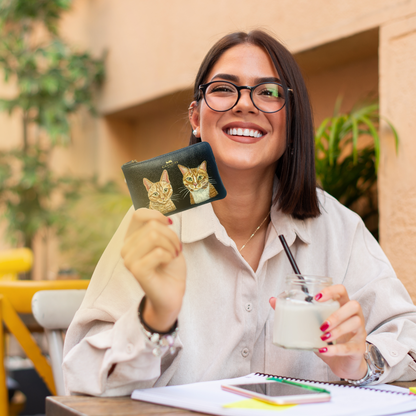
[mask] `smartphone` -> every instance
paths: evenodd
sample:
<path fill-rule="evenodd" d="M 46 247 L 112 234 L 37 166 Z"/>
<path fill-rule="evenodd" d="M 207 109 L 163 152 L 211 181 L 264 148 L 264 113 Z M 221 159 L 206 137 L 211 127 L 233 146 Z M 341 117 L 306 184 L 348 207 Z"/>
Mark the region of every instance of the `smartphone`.
<path fill-rule="evenodd" d="M 283 381 L 278 382 L 270 380 L 262 382 L 250 384 L 229 384 L 221 386 L 223 390 L 264 401 L 273 404 L 292 404 L 313 403 L 330 401 L 331 397 L 329 391 L 322 389 L 312 387 L 308 385 L 302 385 L 299 383 L 295 383 Z"/>

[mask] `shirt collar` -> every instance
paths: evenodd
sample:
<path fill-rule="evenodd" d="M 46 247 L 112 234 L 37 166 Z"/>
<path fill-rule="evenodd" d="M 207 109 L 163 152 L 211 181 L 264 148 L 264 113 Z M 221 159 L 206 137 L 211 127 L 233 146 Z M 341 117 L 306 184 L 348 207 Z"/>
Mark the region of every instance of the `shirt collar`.
<path fill-rule="evenodd" d="M 276 209 L 274 204 L 271 210 L 271 222 L 277 234 L 277 235 L 281 235 L 288 236 L 295 234 L 302 241 L 306 244 L 310 244 L 311 240 L 310 235 L 310 228 L 308 225 L 309 220 L 298 220 L 287 214 L 285 214 L 281 211 Z M 293 237 L 293 241 L 288 242 L 289 246 L 293 243 L 294 239 Z"/>
<path fill-rule="evenodd" d="M 192 243 L 203 239 L 213 234 L 226 246 L 232 245 L 225 229 L 219 221 L 213 210 L 211 202 L 186 211 L 182 212 L 181 231 L 182 242 L 187 243 Z M 289 238 L 288 244 L 291 245 L 295 239 L 294 234 L 300 238 L 300 240 L 307 244 L 311 242 L 310 234 L 311 230 L 308 224 L 310 220 L 299 220 L 295 219 L 289 215 L 277 210 L 273 205 L 271 212 L 271 222 L 278 236 L 282 234 Z M 293 236 L 291 239 L 289 236 Z"/>
<path fill-rule="evenodd" d="M 181 238 L 183 243 L 192 243 L 203 239 L 214 233 L 216 229 L 219 225 L 223 228 L 220 223 L 213 210 L 211 203 L 208 203 L 183 212 L 182 211 L 181 228 Z"/>
<path fill-rule="evenodd" d="M 292 245 L 295 239 L 293 233 L 300 238 L 300 240 L 307 244 L 310 244 L 310 227 L 308 227 L 309 220 L 299 220 L 294 218 L 290 215 L 282 213 L 280 210 L 277 210 L 276 205 L 273 205 L 271 209 L 271 222 L 278 236 L 279 235 L 283 234 L 286 238 L 288 245 Z M 273 186 L 273 195 L 272 200 L 274 200 L 278 190 L 279 186 L 279 179 L 275 175 Z M 293 237 L 288 239 L 291 234 Z"/>

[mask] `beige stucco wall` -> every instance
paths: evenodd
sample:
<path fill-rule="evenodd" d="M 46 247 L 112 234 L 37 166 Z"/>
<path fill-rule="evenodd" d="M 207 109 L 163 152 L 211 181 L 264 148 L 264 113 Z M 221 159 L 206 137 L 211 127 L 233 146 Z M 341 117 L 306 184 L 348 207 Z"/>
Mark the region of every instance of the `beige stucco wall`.
<path fill-rule="evenodd" d="M 75 170 L 79 174 L 98 173 L 102 179 L 116 178 L 122 184 L 121 165 L 131 159 L 141 160 L 187 145 L 190 129 L 186 121 L 186 110 L 195 73 L 204 55 L 214 42 L 228 32 L 262 27 L 275 33 L 296 56 L 304 72 L 313 105 L 316 124 L 332 112 L 335 100 L 341 94 L 343 98 L 343 109 L 347 110 L 359 99 L 379 94 L 382 114 L 388 117 L 398 128 L 401 138 L 399 154 L 396 158 L 389 129 L 382 129 L 382 157 L 379 182 L 381 243 L 401 278 L 416 300 L 416 287 L 411 271 L 416 245 L 414 196 L 413 189 L 416 150 L 413 138 L 416 102 L 414 78 L 416 39 L 416 0 L 245 0 L 213 0 L 209 2 L 198 0 L 155 0 L 151 2 L 132 0 L 74 0 L 72 10 L 64 16 L 61 26 L 61 34 L 76 47 L 88 49 L 98 56 L 106 50 L 107 80 L 97 99 L 100 116 L 94 120 L 82 113 L 74 120 L 73 143 L 69 149 L 56 152 L 52 164 L 57 171 Z M 20 128 L 16 120 L 0 114 L 0 146 L 5 147 L 19 140 Z M 37 269 L 52 272 L 59 267 L 59 257 L 55 252 L 49 256 L 49 265 Z M 0 96 L 5 91 L 0 82 Z"/>
<path fill-rule="evenodd" d="M 396 154 L 390 131 L 385 125 L 382 131 L 382 148 L 379 181 L 379 199 L 380 203 L 381 243 L 396 271 L 411 293 L 416 301 L 416 280 L 415 276 L 416 264 L 416 144 L 415 136 L 416 128 L 416 79 L 415 75 L 416 61 L 416 14 L 395 21 L 389 22 L 381 26 L 380 33 L 380 98 L 381 112 L 397 127 L 400 138 L 398 154 Z"/>
<path fill-rule="evenodd" d="M 110 0 L 91 1 L 75 0 L 73 10 L 64 21 L 62 34 L 76 44 L 89 47 L 96 52 L 108 50 L 107 70 L 109 76 L 99 103 L 103 113 L 111 113 L 177 90 L 190 87 L 199 64 L 210 46 L 223 35 L 231 31 L 261 27 L 272 31 L 295 53 L 308 49 L 379 26 L 384 23 L 416 12 L 416 0 L 316 0 L 312 1 L 306 0 L 212 0 L 208 3 L 202 0 L 154 0 L 150 2 L 133 0 L 114 1 Z"/>

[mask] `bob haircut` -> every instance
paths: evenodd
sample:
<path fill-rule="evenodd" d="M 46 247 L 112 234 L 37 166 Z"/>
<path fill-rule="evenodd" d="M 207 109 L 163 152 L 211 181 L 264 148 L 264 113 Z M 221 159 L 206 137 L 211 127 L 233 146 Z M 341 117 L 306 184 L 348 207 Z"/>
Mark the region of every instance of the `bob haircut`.
<path fill-rule="evenodd" d="M 316 192 L 314 137 L 314 131 L 311 108 L 307 91 L 300 69 L 290 52 L 274 38 L 262 30 L 255 30 L 248 33 L 242 32 L 232 33 L 221 38 L 210 50 L 205 57 L 200 67 L 195 80 L 193 99 L 199 104 L 202 96 L 199 90 L 199 85 L 206 83 L 208 74 L 224 52 L 235 46 L 246 43 L 260 47 L 270 56 L 285 90 L 291 88 L 294 93 L 288 93 L 286 99 L 286 150 L 277 163 L 276 174 L 279 180 L 279 187 L 273 203 L 283 212 L 299 219 L 313 218 L 320 215 L 319 204 Z M 202 141 L 191 133 L 189 145 Z"/>

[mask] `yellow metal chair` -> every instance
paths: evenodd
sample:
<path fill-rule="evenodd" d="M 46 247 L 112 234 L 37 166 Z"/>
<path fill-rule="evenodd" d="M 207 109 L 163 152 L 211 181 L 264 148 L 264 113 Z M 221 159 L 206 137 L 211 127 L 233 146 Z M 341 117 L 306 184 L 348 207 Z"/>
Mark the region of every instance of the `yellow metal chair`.
<path fill-rule="evenodd" d="M 27 248 L 20 248 L 16 249 L 13 249 L 0 252 L 0 281 L 13 281 L 18 280 L 18 273 L 26 272 L 30 270 L 32 266 L 33 262 L 33 254 L 31 250 Z"/>
<path fill-rule="evenodd" d="M 44 281 L 10 281 L 0 280 L 0 415 L 8 415 L 8 399 L 6 381 L 6 373 L 4 365 L 4 345 L 3 322 L 7 328 L 15 337 L 20 344 L 26 355 L 33 363 L 36 370 L 42 378 L 52 394 L 56 394 L 55 384 L 51 367 L 48 361 L 33 338 L 29 330 L 25 325 L 18 314 L 32 314 L 31 304 L 32 298 L 35 293 L 41 290 L 51 290 L 86 289 L 90 281 L 84 280 L 66 280 Z M 0 273 L 3 273 L 3 271 L 0 264 Z M 7 271 L 9 274 L 14 272 Z"/>

